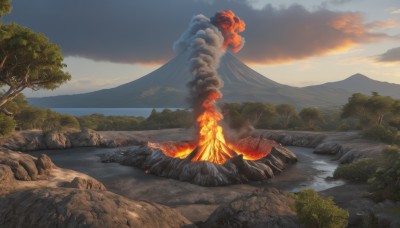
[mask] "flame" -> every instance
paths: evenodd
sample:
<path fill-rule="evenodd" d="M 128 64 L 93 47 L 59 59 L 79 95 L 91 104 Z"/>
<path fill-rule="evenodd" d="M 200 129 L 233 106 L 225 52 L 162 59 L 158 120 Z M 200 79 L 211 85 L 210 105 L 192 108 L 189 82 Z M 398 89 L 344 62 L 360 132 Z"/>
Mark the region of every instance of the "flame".
<path fill-rule="evenodd" d="M 197 151 L 195 157 L 193 157 L 192 161 L 208 161 L 219 164 L 223 164 L 226 160 L 235 156 L 235 153 L 228 147 L 224 136 L 222 127 L 219 125 L 218 121 L 222 120 L 223 116 L 218 111 L 215 107 L 216 99 L 222 98 L 220 94 L 212 91 L 202 105 L 204 109 L 204 112 L 198 116 L 197 120 L 199 127 L 199 134 Z"/>
<path fill-rule="evenodd" d="M 221 95 L 217 93 L 210 93 L 210 95 L 203 104 L 204 111 L 198 116 L 197 120 L 199 128 L 198 135 L 198 139 L 196 143 L 179 143 L 175 142 L 153 143 L 148 142 L 148 146 L 152 148 L 158 148 L 166 155 L 171 157 L 183 159 L 189 156 L 190 154 L 195 153 L 191 161 L 195 162 L 202 161 L 212 162 L 218 164 L 224 164 L 229 159 L 241 154 L 245 160 L 258 160 L 268 155 L 277 143 L 267 139 L 259 138 L 256 142 L 254 138 L 250 137 L 240 140 L 235 144 L 227 142 L 223 133 L 223 129 L 218 122 L 223 119 L 222 115 L 215 107 L 216 99 L 220 99 Z"/>
<path fill-rule="evenodd" d="M 237 33 L 243 32 L 245 29 L 245 23 L 237 16 L 230 9 L 225 11 L 221 11 L 216 14 L 211 20 L 213 24 L 217 26 L 222 32 L 224 37 L 224 41 L 223 48 L 225 50 L 229 48 L 234 52 L 239 51 L 242 47 L 244 43 L 244 39 Z"/>

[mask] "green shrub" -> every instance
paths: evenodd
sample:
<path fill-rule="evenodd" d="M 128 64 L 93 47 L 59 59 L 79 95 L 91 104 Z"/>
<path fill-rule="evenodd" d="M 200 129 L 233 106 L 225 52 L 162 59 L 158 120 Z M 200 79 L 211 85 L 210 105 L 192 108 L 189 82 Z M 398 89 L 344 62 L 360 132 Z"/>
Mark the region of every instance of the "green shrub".
<path fill-rule="evenodd" d="M 388 146 L 383 152 L 383 160 L 376 171 L 372 178 L 367 181 L 371 184 L 374 198 L 378 201 L 388 199 L 393 200 L 400 201 L 400 148 L 396 146 Z"/>
<path fill-rule="evenodd" d="M 70 128 L 74 128 L 79 129 L 80 127 L 79 120 L 78 122 L 77 118 L 71 115 L 65 114 L 61 114 L 59 118 L 60 124 L 62 127 Z"/>
<path fill-rule="evenodd" d="M 345 210 L 340 208 L 335 205 L 331 197 L 325 198 L 321 198 L 316 191 L 310 189 L 306 189 L 301 191 L 292 197 L 295 199 L 294 207 L 295 211 L 296 209 L 298 222 L 306 227 L 311 228 L 337 228 L 346 227 L 348 222 L 349 213 Z"/>
<path fill-rule="evenodd" d="M 375 159 L 371 158 L 367 158 L 348 164 L 340 164 L 335 171 L 333 175 L 334 178 L 336 179 L 340 178 L 352 181 L 356 181 L 367 182 L 368 179 L 372 177 L 376 170 L 378 166 L 378 161 Z"/>
<path fill-rule="evenodd" d="M 400 142 L 399 141 L 399 137 L 397 128 L 388 126 L 376 125 L 374 126 L 369 128 L 363 131 L 363 136 L 368 139 L 380 141 L 391 144 Z"/>
<path fill-rule="evenodd" d="M 1 113 L 0 114 L 0 135 L 8 135 L 12 133 L 15 129 L 16 125 L 15 121 L 10 117 L 7 116 Z"/>

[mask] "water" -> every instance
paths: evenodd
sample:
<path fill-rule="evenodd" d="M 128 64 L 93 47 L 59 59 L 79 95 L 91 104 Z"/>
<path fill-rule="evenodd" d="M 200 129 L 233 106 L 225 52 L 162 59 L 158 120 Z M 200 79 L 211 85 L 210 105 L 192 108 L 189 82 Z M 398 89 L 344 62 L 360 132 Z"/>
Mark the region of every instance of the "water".
<path fill-rule="evenodd" d="M 109 186 L 106 187 L 118 189 L 111 180 L 118 178 L 125 185 L 130 182 L 137 184 L 153 186 L 157 186 L 159 181 L 163 178 L 152 175 L 143 174 L 143 170 L 133 167 L 129 167 L 114 163 L 100 163 L 97 155 L 103 153 L 109 152 L 121 149 L 122 148 L 75 148 L 71 149 L 52 151 L 39 151 L 31 152 L 32 155 L 37 156 L 43 153 L 48 154 L 56 165 L 60 167 L 74 170 L 85 173 L 98 179 Z M 334 171 L 338 165 L 337 161 L 332 161 L 332 156 L 320 155 L 312 153 L 313 149 L 298 147 L 286 147 L 296 154 L 298 158 L 298 162 L 289 167 L 279 175 L 265 183 L 249 183 L 248 186 L 259 187 L 275 187 L 285 191 L 296 192 L 302 189 L 311 188 L 317 191 L 321 191 L 330 188 L 344 184 L 345 182 L 341 180 L 327 180 L 327 177 L 332 176 Z M 136 186 L 126 186 L 127 189 Z"/>
<path fill-rule="evenodd" d="M 134 200 L 144 200 L 163 204 L 174 208 L 192 221 L 205 221 L 210 215 L 219 205 L 230 202 L 239 196 L 243 195 L 247 195 L 262 187 L 275 187 L 284 191 L 297 191 L 303 188 L 312 188 L 319 191 L 343 184 L 345 182 L 337 181 L 331 182 L 324 178 L 332 174 L 338 163 L 331 160 L 331 156 L 324 156 L 313 154 L 311 149 L 296 147 L 289 147 L 298 157 L 298 162 L 290 167 L 281 174 L 265 183 L 254 182 L 254 183 L 215 187 L 203 187 L 172 179 L 160 177 L 146 173 L 139 168 L 127 166 L 123 166 L 117 163 L 101 163 L 97 155 L 101 153 L 110 152 L 126 148 L 78 148 L 62 150 L 40 151 L 31 152 L 32 155 L 37 156 L 43 153 L 48 154 L 56 165 L 60 167 L 75 170 L 89 175 L 101 181 L 107 188 L 110 191 Z"/>
<path fill-rule="evenodd" d="M 79 116 L 95 114 L 102 114 L 106 116 L 137 116 L 148 117 L 153 109 L 154 108 L 49 108 L 52 110 L 59 113 L 64 114 L 69 114 L 75 116 Z M 166 108 L 155 108 L 158 113 Z M 178 109 L 176 108 L 168 108 L 174 111 Z"/>

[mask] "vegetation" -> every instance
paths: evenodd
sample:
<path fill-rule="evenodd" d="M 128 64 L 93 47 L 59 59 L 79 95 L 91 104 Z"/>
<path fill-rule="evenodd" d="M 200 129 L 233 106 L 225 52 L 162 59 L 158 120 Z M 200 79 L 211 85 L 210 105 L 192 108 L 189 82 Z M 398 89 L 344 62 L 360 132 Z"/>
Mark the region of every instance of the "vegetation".
<path fill-rule="evenodd" d="M 1 113 L 0 114 L 0 135 L 7 135 L 11 134 L 14 130 L 16 126 L 16 124 L 14 120 L 12 118 L 5 115 Z"/>
<path fill-rule="evenodd" d="M 334 178 L 336 179 L 340 178 L 352 181 L 361 182 L 367 182 L 369 178 L 373 176 L 376 171 L 378 166 L 378 162 L 377 159 L 370 158 L 366 158 L 366 159 L 359 160 L 349 164 L 340 164 L 335 171 L 333 175 Z"/>
<path fill-rule="evenodd" d="M 365 95 L 358 93 L 354 94 L 350 97 L 348 103 L 343 108 L 341 117 L 346 119 L 349 118 L 358 121 L 358 129 L 362 129 L 363 135 L 366 138 L 380 141 L 392 144 L 400 144 L 400 138 L 399 134 L 400 124 L 400 101 L 387 96 L 382 96 L 375 92 L 370 96 Z"/>
<path fill-rule="evenodd" d="M 297 213 L 298 222 L 306 227 L 313 228 L 336 228 L 347 227 L 348 220 L 349 214 L 346 210 L 340 208 L 335 205 L 331 197 L 325 198 L 321 198 L 316 191 L 311 189 L 306 189 L 308 190 L 303 190 L 296 194 L 291 196 L 295 199 L 294 208 Z"/>
<path fill-rule="evenodd" d="M 17 97 L 25 88 L 29 88 L 33 90 L 46 89 L 54 89 L 72 78 L 64 69 L 66 66 L 63 62 L 63 57 L 60 49 L 57 45 L 50 43 L 46 37 L 42 34 L 34 32 L 28 28 L 12 23 L 8 24 L 0 23 L 0 87 L 7 88 L 5 92 L 0 95 L 0 111 L 7 115 L 13 114 L 4 107 L 7 103 Z M 0 15 L 10 12 L 11 8 L 10 1 L 1 0 Z"/>
<path fill-rule="evenodd" d="M 391 200 L 400 201 L 400 148 L 397 146 L 388 146 L 383 153 L 383 157 L 382 161 L 379 166 L 372 178 L 368 181 L 372 187 L 374 198 L 378 200 L 390 199 Z"/>
<path fill-rule="evenodd" d="M 318 129 L 317 124 L 324 121 L 321 113 L 317 108 L 304 108 L 299 114 L 304 123 L 306 128 L 310 130 L 316 130 Z"/>

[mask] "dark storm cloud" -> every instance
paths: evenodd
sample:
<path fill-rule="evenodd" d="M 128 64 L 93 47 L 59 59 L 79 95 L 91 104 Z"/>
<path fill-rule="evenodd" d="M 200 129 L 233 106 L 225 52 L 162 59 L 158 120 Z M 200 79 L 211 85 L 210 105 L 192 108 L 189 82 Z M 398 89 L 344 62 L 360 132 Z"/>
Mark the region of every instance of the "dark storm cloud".
<path fill-rule="evenodd" d="M 246 22 L 247 28 L 243 35 L 246 40 L 246 46 L 239 55 L 243 59 L 251 62 L 264 63 L 272 63 L 289 61 L 323 54 L 340 49 L 346 48 L 358 43 L 373 42 L 386 37 L 384 34 L 370 33 L 363 23 L 363 19 L 360 14 L 351 12 L 335 12 L 323 9 L 315 11 L 309 11 L 301 6 L 291 6 L 287 8 L 274 8 L 268 5 L 262 10 L 253 9 L 243 0 L 133 0 L 121 0 L 117 1 L 103 0 L 64 0 L 60 1 L 48 0 L 19 0 L 13 2 L 14 8 L 13 13 L 6 20 L 11 20 L 29 27 L 36 31 L 45 33 L 51 40 L 61 46 L 66 56 L 79 56 L 97 60 L 126 63 L 142 63 L 163 62 L 173 57 L 172 44 L 186 28 L 192 16 L 201 13 L 207 16 L 211 16 L 217 11 L 230 8 Z"/>
<path fill-rule="evenodd" d="M 400 47 L 396 47 L 398 48 L 393 48 L 388 50 L 384 53 L 382 54 L 378 57 L 378 61 L 385 62 L 399 62 L 400 60 Z"/>

